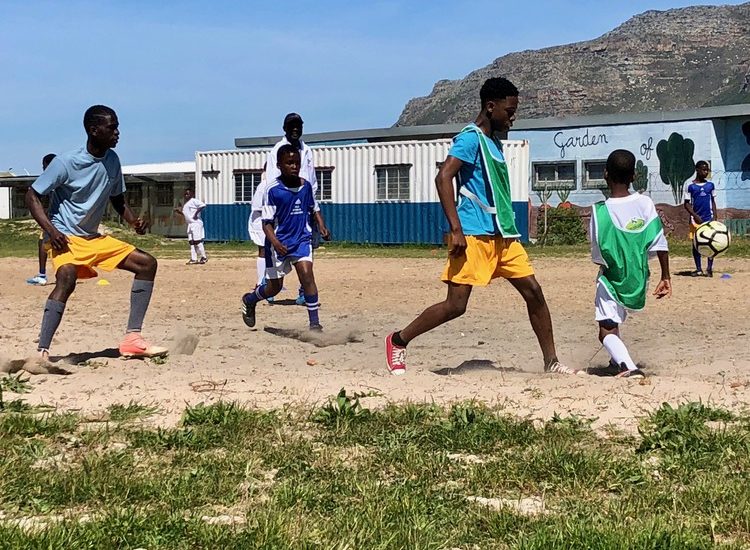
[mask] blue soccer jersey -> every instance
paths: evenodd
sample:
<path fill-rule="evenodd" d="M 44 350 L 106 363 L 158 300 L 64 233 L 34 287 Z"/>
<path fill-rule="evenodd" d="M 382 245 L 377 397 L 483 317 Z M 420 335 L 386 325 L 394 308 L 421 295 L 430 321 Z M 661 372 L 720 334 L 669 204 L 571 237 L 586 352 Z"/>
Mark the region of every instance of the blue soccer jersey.
<path fill-rule="evenodd" d="M 684 201 L 691 203 L 693 210 L 701 219 L 705 223 L 713 220 L 715 215 L 712 204 L 712 198 L 715 197 L 715 186 L 713 182 L 709 181 L 700 183 L 693 181 L 686 189 L 684 195 Z M 695 223 L 695 220 L 691 220 Z"/>
<path fill-rule="evenodd" d="M 301 179 L 302 185 L 294 188 L 288 187 L 278 179 L 267 188 L 262 209 L 262 218 L 264 223 L 271 221 L 274 225 L 275 233 L 280 242 L 287 247 L 287 255 L 277 257 L 282 260 L 288 257 L 305 257 L 311 255 L 311 245 L 312 231 L 310 220 L 315 208 L 315 202 L 310 182 Z M 270 243 L 266 242 L 266 246 L 271 247 Z"/>

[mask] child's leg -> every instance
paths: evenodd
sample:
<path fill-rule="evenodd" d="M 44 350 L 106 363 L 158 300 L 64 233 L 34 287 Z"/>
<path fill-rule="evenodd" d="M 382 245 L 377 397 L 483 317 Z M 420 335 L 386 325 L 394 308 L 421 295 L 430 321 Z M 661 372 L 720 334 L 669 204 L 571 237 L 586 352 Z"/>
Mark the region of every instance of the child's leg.
<path fill-rule="evenodd" d="M 41 239 L 39 239 L 38 244 L 39 273 L 40 276 L 46 276 L 46 272 L 47 252 L 44 245 L 44 241 Z"/>
<path fill-rule="evenodd" d="M 313 272 L 313 263 L 309 261 L 299 261 L 294 264 L 303 289 L 304 300 L 308 312 L 310 327 L 320 327 L 319 316 L 319 309 L 320 305 L 318 295 L 318 291 Z"/>
<path fill-rule="evenodd" d="M 130 311 L 126 333 L 141 332 L 144 319 L 152 296 L 155 277 L 158 265 L 156 259 L 149 254 L 140 250 L 134 250 L 117 267 L 130 272 L 135 275 L 131 290 Z"/>
<path fill-rule="evenodd" d="M 190 247 L 191 261 L 196 262 L 198 258 L 197 252 L 197 248 L 194 241 L 190 240 L 189 243 Z"/>
<path fill-rule="evenodd" d="M 424 310 L 415 320 L 402 330 L 393 334 L 393 343 L 403 348 L 416 337 L 460 316 L 465 312 L 473 286 L 448 282 L 447 296 L 444 301 L 433 305 Z"/>
<path fill-rule="evenodd" d="M 201 241 L 197 241 L 195 247 L 198 257 L 201 259 L 207 258 L 204 245 L 204 240 L 199 240 Z"/>
<path fill-rule="evenodd" d="M 256 260 L 256 267 L 257 279 L 256 286 L 260 286 L 264 283 L 266 268 L 266 264 L 264 248 L 259 246 L 258 251 L 258 256 Z"/>
<path fill-rule="evenodd" d="M 619 326 L 616 322 L 609 320 L 603 320 L 599 322 L 599 339 L 611 357 L 613 362 L 620 367 L 625 366 L 628 370 L 633 371 L 637 370 L 637 366 L 631 357 L 624 343 L 620 338 L 619 334 Z"/>
<path fill-rule="evenodd" d="M 707 275 L 713 275 L 713 267 L 714 259 L 716 258 L 708 258 L 707 261 Z"/>
<path fill-rule="evenodd" d="M 541 288 L 534 275 L 518 278 L 509 278 L 508 280 L 521 295 L 526 302 L 529 319 L 543 354 L 545 370 L 558 361 L 555 346 L 551 319 L 548 307 Z"/>
<path fill-rule="evenodd" d="M 694 244 L 693 243 L 692 249 L 692 253 L 697 273 L 698 272 L 702 272 L 701 261 L 701 256 Z"/>
<path fill-rule="evenodd" d="M 65 308 L 68 299 L 75 289 L 77 277 L 77 269 L 75 265 L 71 264 L 61 266 L 57 271 L 55 279 L 55 287 L 46 301 L 43 316 L 38 345 L 38 350 L 46 357 L 55 333 L 60 324 Z"/>

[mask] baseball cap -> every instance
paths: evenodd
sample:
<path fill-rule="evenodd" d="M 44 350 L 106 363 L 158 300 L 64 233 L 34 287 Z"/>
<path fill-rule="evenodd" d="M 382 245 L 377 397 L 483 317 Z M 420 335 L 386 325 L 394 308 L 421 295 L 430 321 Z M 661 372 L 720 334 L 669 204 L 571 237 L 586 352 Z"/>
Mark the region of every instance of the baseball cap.
<path fill-rule="evenodd" d="M 297 122 L 303 123 L 303 120 L 301 116 L 297 113 L 292 112 L 292 113 L 287 114 L 284 119 L 283 125 L 285 126 L 290 123 L 299 121 Z"/>

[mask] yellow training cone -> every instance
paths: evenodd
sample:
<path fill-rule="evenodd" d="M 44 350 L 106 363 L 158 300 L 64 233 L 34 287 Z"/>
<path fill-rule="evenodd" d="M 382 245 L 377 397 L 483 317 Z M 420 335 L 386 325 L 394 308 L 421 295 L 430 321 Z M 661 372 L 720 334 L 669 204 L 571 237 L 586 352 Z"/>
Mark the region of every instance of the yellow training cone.
<path fill-rule="evenodd" d="M 99 286 L 106 286 L 110 285 L 109 281 L 105 279 L 100 279 L 96 284 Z"/>

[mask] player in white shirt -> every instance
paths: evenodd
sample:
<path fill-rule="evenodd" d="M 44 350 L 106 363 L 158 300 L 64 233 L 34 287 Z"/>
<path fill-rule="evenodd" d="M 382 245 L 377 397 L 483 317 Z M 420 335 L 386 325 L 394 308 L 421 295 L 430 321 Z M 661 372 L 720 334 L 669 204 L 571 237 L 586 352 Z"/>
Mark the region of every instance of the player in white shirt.
<path fill-rule="evenodd" d="M 621 338 L 620 326 L 626 319 L 628 310 L 635 311 L 643 309 L 646 303 L 650 271 L 648 263 L 649 256 L 656 255 L 660 263 L 661 276 L 654 293 L 657 299 L 670 296 L 672 292 L 669 269 L 668 246 L 660 218 L 650 197 L 637 193 L 630 193 L 629 187 L 635 176 L 635 156 L 628 150 L 616 150 L 609 155 L 604 175 L 610 192 L 610 198 L 593 206 L 590 229 L 592 246 L 592 261 L 601 267 L 596 282 L 595 305 L 595 319 L 599 325 L 599 340 L 610 355 L 611 365 L 619 377 L 644 378 L 644 374 L 637 366 Z"/>
<path fill-rule="evenodd" d="M 187 231 L 188 241 L 190 245 L 191 259 L 187 263 L 188 265 L 199 264 L 204 264 L 208 261 L 203 242 L 205 238 L 205 231 L 203 222 L 201 218 L 201 214 L 206 204 L 195 198 L 192 189 L 186 189 L 184 195 L 185 202 L 181 208 L 175 208 L 175 211 L 182 214 L 187 225 Z"/>

